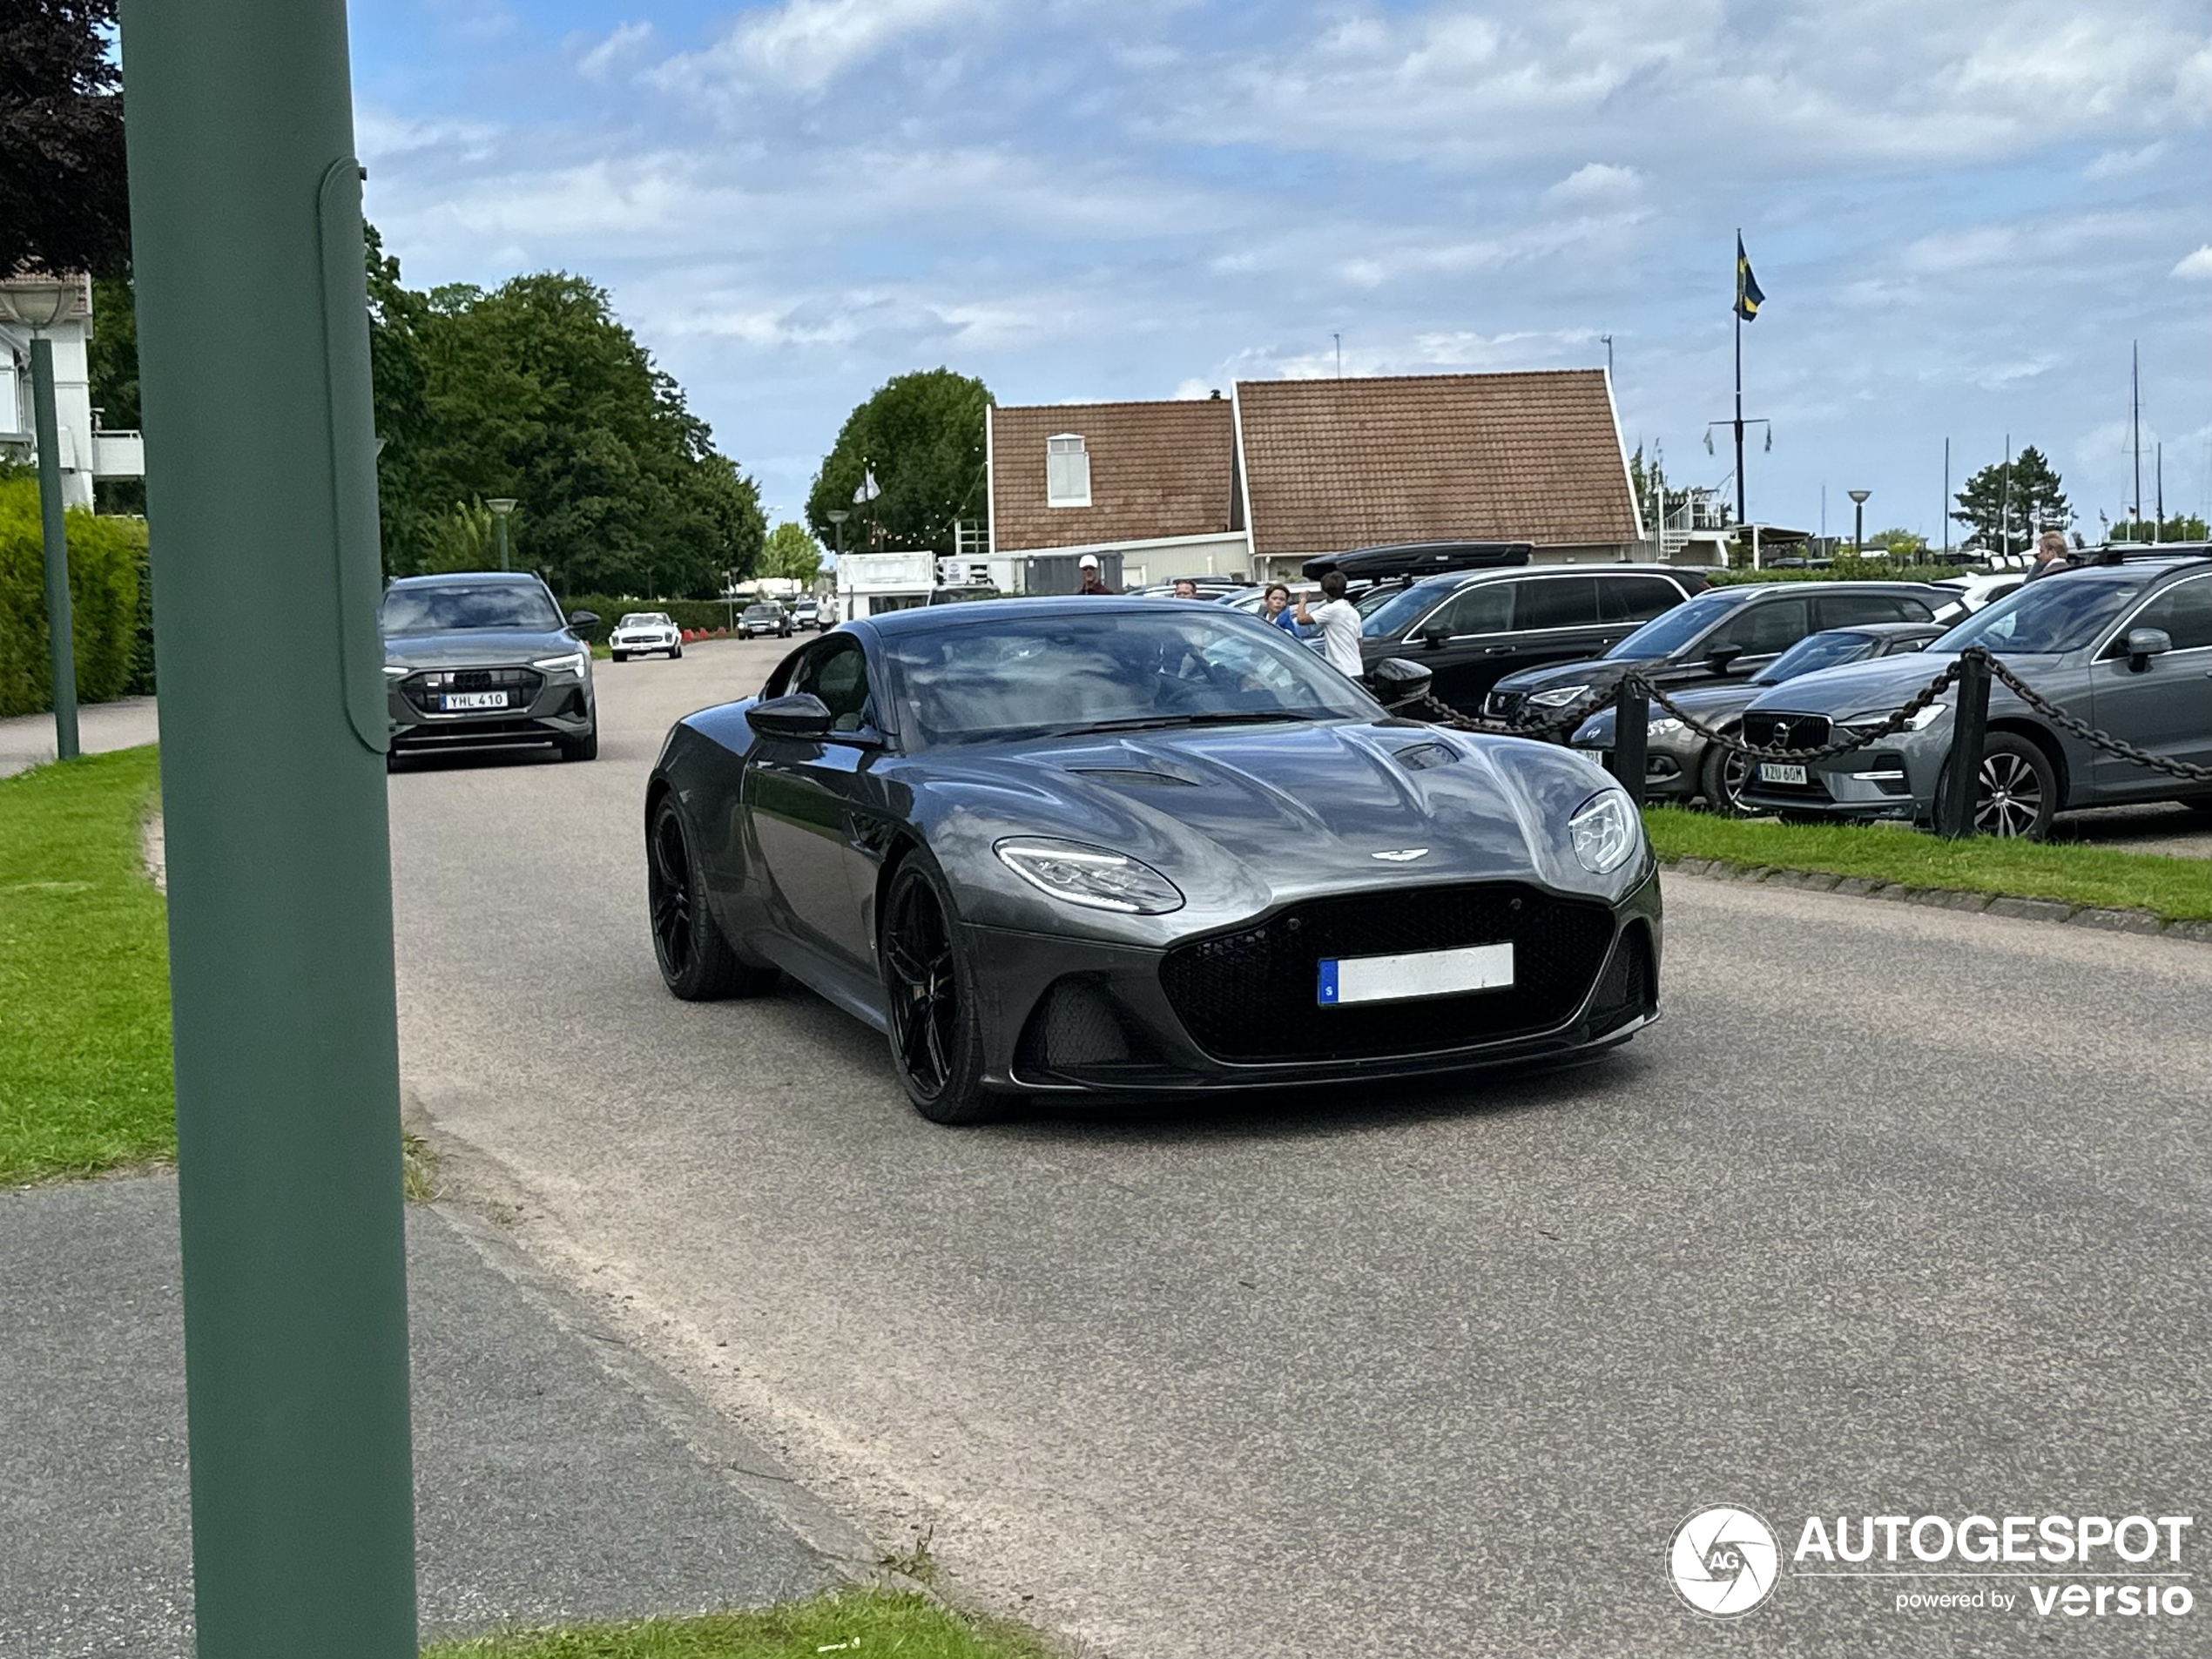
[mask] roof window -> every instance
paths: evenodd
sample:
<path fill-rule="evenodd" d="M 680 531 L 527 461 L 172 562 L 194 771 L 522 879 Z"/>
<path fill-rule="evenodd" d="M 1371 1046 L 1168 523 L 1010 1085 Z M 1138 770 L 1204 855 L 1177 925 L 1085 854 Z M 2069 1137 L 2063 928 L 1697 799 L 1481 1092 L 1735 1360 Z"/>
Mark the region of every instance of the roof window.
<path fill-rule="evenodd" d="M 1091 503 L 1089 460 L 1084 439 L 1081 435 L 1062 434 L 1049 436 L 1047 441 L 1047 504 L 1049 508 L 1088 508 Z"/>

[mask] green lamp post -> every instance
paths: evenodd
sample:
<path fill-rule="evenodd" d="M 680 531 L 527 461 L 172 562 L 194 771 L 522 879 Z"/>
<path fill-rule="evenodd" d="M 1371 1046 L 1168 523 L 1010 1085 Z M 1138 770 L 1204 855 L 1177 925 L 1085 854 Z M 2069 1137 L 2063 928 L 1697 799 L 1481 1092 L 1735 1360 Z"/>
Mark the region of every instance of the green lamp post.
<path fill-rule="evenodd" d="M 491 498 L 485 503 L 495 517 L 500 571 L 505 572 L 509 569 L 509 519 L 518 502 L 515 498 Z"/>
<path fill-rule="evenodd" d="M 381 581 L 364 251 L 343 0 L 122 0 L 121 39 L 159 664 L 197 1655 L 206 1659 L 415 1659 L 416 1635 L 401 1132 L 385 752 L 389 732 L 376 617 Z M 287 625 L 256 644 L 255 677 L 283 690 L 239 720 L 234 623 L 281 602 Z"/>
<path fill-rule="evenodd" d="M 0 287 L 0 316 L 31 330 L 30 350 L 33 387 L 34 428 L 40 493 L 44 590 L 57 759 L 70 760 L 79 753 L 79 733 L 73 650 L 73 624 L 59 459 L 60 449 L 51 341 L 46 334 L 82 295 L 83 279 L 71 277 L 18 278 Z"/>

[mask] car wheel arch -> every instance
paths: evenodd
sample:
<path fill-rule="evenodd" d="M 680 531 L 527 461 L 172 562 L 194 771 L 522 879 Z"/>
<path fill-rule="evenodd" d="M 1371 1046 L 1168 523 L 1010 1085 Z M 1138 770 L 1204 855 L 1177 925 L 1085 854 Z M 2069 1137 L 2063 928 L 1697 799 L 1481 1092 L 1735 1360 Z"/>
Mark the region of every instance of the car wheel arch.
<path fill-rule="evenodd" d="M 2054 733 L 2037 722 L 2014 718 L 2002 718 L 1991 721 L 1986 729 L 1989 735 L 2007 734 L 2033 744 L 2052 766 L 2056 786 L 2055 795 L 2059 810 L 2071 805 L 2071 778 L 2064 751 Z"/>

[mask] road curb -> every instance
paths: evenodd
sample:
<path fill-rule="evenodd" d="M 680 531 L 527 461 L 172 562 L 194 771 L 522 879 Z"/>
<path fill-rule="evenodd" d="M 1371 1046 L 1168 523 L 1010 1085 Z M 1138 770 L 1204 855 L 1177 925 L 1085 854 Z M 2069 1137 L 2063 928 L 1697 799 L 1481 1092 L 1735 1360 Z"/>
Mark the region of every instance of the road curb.
<path fill-rule="evenodd" d="M 1984 891 L 1911 887 L 1872 879 L 1761 866 L 1743 866 L 1720 860 L 1689 858 L 1659 861 L 1663 873 L 1822 892 L 1961 911 L 2212 944 L 2212 921 L 2163 921 L 2149 910 L 2073 905 L 2063 901 L 2010 896 Z"/>

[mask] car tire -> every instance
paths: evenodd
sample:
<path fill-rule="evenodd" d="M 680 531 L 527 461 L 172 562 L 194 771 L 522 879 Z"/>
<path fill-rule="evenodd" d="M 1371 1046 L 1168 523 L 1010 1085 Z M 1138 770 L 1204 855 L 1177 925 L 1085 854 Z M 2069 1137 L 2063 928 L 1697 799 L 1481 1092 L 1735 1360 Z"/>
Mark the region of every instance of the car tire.
<path fill-rule="evenodd" d="M 625 663 L 628 659 L 629 653 L 622 651 L 611 651 L 610 656 L 611 661 L 617 664 Z"/>
<path fill-rule="evenodd" d="M 557 747 L 563 761 L 590 761 L 596 759 L 598 752 L 598 737 L 596 724 L 580 738 L 557 739 Z"/>
<path fill-rule="evenodd" d="M 943 1125 L 968 1125 L 994 1116 L 999 1102 L 981 1086 L 984 1043 L 974 972 L 961 939 L 949 888 L 931 855 L 918 848 L 902 860 L 892 875 L 882 910 L 880 957 L 885 991 L 887 1030 L 893 1062 L 911 1103 L 927 1120 Z"/>
<path fill-rule="evenodd" d="M 1738 818 L 1751 816 L 1752 810 L 1743 800 L 1743 791 L 1750 779 L 1749 758 L 1716 743 L 1710 744 L 1699 769 L 1700 788 L 1709 812 L 1723 817 Z"/>
<path fill-rule="evenodd" d="M 779 976 L 774 968 L 750 966 L 738 956 L 711 914 L 692 837 L 673 792 L 664 796 L 651 823 L 647 846 L 649 924 L 658 964 L 668 990 L 683 1001 L 705 1001 L 765 994 L 776 988 Z"/>
<path fill-rule="evenodd" d="M 684 655 L 684 650 L 680 645 L 672 649 L 669 653 L 671 660 L 680 660 Z"/>
<path fill-rule="evenodd" d="M 1794 809 L 1784 808 L 1776 811 L 1777 820 L 1784 825 L 1802 826 L 1817 825 L 1828 821 L 1823 814 Z"/>
<path fill-rule="evenodd" d="M 2047 837 L 2058 806 L 2058 781 L 2055 769 L 2043 749 L 2027 738 L 2002 732 L 1987 734 L 1985 743 L 1980 778 L 1976 797 L 1974 833 L 2002 839 L 2020 839 L 2040 841 Z M 1946 799 L 1949 787 L 1949 765 L 1947 761 L 1938 784 L 1937 802 Z"/>
<path fill-rule="evenodd" d="M 2212 819 L 2212 796 L 2181 797 L 2175 803 L 2201 818 Z"/>

